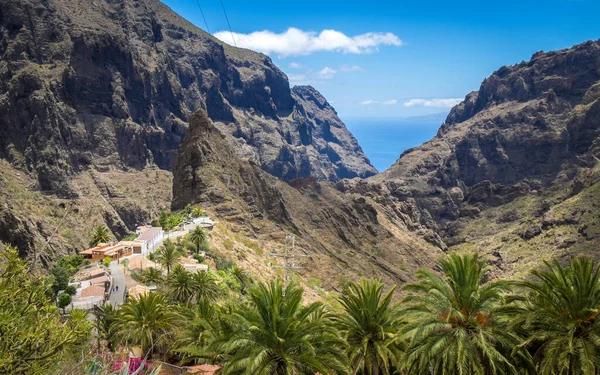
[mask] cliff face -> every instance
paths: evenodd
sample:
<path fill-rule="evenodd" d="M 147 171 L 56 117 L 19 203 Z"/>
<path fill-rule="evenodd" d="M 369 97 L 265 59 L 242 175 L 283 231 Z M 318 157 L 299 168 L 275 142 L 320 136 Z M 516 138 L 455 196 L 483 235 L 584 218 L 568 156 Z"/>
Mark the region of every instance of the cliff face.
<path fill-rule="evenodd" d="M 0 0 L 0 156 L 36 175 L 41 188 L 68 196 L 74 194 L 70 181 L 74 175 L 91 167 L 101 170 L 122 169 L 141 169 L 150 164 L 168 170 L 172 166 L 173 156 L 184 136 L 189 116 L 198 109 L 204 109 L 243 157 L 253 160 L 275 176 L 286 180 L 309 175 L 334 181 L 344 177 L 369 176 L 376 172 L 334 111 L 314 89 L 304 87 L 291 90 L 286 76 L 264 55 L 227 46 L 192 25 L 155 0 L 26 0 L 20 1 Z"/>
<path fill-rule="evenodd" d="M 287 184 L 267 173 L 253 162 L 240 159 L 204 112 L 200 111 L 191 117 L 188 131 L 180 148 L 176 153 L 173 171 L 173 209 L 180 209 L 189 204 L 200 204 L 219 219 L 221 228 L 226 227 L 262 243 L 274 243 L 274 250 L 284 242 L 286 234 L 296 234 L 298 247 L 312 256 L 305 275 L 323 280 L 334 288 L 343 286 L 344 282 L 361 276 L 380 277 L 391 283 L 401 282 L 411 279 L 413 271 L 420 266 L 431 266 L 439 251 L 417 236 L 398 218 L 392 223 L 387 213 L 380 210 L 380 205 L 359 195 L 345 194 L 336 189 L 328 182 L 319 181 L 314 178 L 296 179 Z M 252 256 L 251 264 L 265 264 L 267 254 Z"/>
<path fill-rule="evenodd" d="M 537 246 L 537 260 L 549 257 L 578 253 L 599 244 L 596 206 L 600 196 L 597 191 L 600 150 L 600 42 L 588 42 L 566 50 L 534 54 L 530 61 L 499 69 L 483 82 L 479 90 L 468 95 L 462 103 L 454 107 L 434 138 L 421 146 L 405 151 L 391 168 L 361 184 L 343 183 L 341 189 L 377 196 L 406 214 L 415 224 L 423 225 L 437 234 L 445 243 L 435 242 L 443 248 L 449 245 L 454 249 L 475 249 L 493 254 L 495 258 L 532 261 L 531 254 Z"/>
<path fill-rule="evenodd" d="M 580 169 L 594 166 L 600 155 L 600 43 L 589 42 L 564 51 L 534 54 L 531 61 L 499 69 L 482 83 L 480 90 L 469 94 L 464 101 L 453 109 L 435 137 L 421 146 L 405 151 L 391 168 L 371 180 L 394 185 L 391 193 L 400 199 L 409 200 L 414 198 L 423 211 L 439 222 L 458 218 L 461 214 L 460 204 L 466 202 L 496 206 L 532 191 L 558 184 L 567 184 Z"/>

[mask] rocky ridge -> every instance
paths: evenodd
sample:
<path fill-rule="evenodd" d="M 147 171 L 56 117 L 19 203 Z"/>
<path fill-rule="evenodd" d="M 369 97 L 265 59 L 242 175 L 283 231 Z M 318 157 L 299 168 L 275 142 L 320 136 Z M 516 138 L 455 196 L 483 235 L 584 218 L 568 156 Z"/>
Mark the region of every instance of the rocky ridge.
<path fill-rule="evenodd" d="M 173 172 L 173 209 L 181 209 L 190 204 L 200 204 L 226 225 L 250 239 L 266 244 L 265 252 L 274 250 L 285 242 L 285 235 L 296 234 L 298 249 L 312 255 L 303 276 L 317 278 L 327 283 L 328 289 L 339 289 L 346 282 L 360 276 L 380 277 L 393 284 L 411 279 L 415 269 L 421 266 L 430 267 L 440 252 L 410 231 L 399 217 L 393 217 L 380 210 L 376 203 L 357 194 L 345 194 L 334 188 L 333 184 L 312 178 L 295 179 L 288 184 L 263 171 L 257 164 L 239 158 L 226 140 L 203 111 L 199 111 L 191 117 L 189 129 L 175 157 Z M 252 257 L 252 263 L 263 263 L 268 261 L 268 254 L 251 255 L 236 250 L 234 255 L 240 258 Z"/>
<path fill-rule="evenodd" d="M 530 61 L 501 68 L 484 80 L 479 90 L 468 94 L 463 102 L 453 108 L 434 138 L 420 146 L 405 151 L 390 169 L 365 181 L 344 181 L 339 183 L 340 190 L 367 195 L 401 212 L 416 225 L 424 226 L 433 232 L 426 237 L 440 248 L 453 250 L 474 249 L 489 253 L 493 259 L 508 258 L 529 258 L 535 247 L 527 242 L 551 228 L 559 227 L 571 233 L 566 245 L 562 234 L 550 233 L 536 256 L 537 261 L 558 256 L 568 256 L 599 244 L 599 237 L 572 233 L 570 226 L 585 226 L 590 233 L 596 233 L 598 220 L 594 213 L 600 196 L 597 192 L 597 168 L 600 155 L 600 42 L 587 42 L 565 50 L 534 54 Z M 565 220 L 545 225 L 554 210 L 564 211 L 566 202 L 574 199 L 590 204 L 581 212 L 572 212 L 579 220 Z"/>
<path fill-rule="evenodd" d="M 312 88 L 301 87 L 291 90 L 286 76 L 265 55 L 228 46 L 190 24 L 157 0 L 26 0 L 20 1 L 2 0 L 0 7 L 0 156 L 36 175 L 41 189 L 66 196 L 72 193 L 69 182 L 74 175 L 89 168 L 139 170 L 151 164 L 169 171 L 173 156 L 184 136 L 189 116 L 198 109 L 205 109 L 242 157 L 252 160 L 274 175 L 285 180 L 310 176 L 333 181 L 348 177 L 366 177 L 376 173 L 353 137 L 324 98 Z"/>

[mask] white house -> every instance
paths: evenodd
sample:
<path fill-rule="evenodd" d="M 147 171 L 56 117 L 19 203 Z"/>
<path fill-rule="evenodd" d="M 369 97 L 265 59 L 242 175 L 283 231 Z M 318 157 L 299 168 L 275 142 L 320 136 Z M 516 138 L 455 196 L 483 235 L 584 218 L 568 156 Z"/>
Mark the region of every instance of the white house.
<path fill-rule="evenodd" d="M 158 243 L 163 240 L 164 236 L 164 230 L 160 227 L 155 227 L 143 226 L 137 228 L 136 232 L 138 236 L 134 241 L 141 243 L 141 253 L 144 257 L 150 252 L 154 252 Z"/>

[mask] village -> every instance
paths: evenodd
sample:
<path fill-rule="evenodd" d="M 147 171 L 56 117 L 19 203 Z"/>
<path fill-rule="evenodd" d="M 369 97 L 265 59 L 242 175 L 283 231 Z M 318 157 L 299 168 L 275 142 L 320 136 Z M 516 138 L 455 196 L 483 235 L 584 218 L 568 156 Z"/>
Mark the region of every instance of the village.
<path fill-rule="evenodd" d="M 84 258 L 86 265 L 75 273 L 70 279 L 67 288 L 57 292 L 59 306 L 61 295 L 67 292 L 72 294 L 68 305 L 62 305 L 63 311 L 68 311 L 75 309 L 90 311 L 109 302 L 115 308 L 124 303 L 129 298 L 139 298 L 139 296 L 157 291 L 157 285 L 148 285 L 135 279 L 135 275 L 149 269 L 154 269 L 162 275 L 167 275 L 168 270 L 156 260 L 156 253 L 166 241 L 175 241 L 182 238 L 196 228 L 200 228 L 204 231 L 211 231 L 216 223 L 207 216 L 196 216 L 191 215 L 170 231 L 160 226 L 142 225 L 137 228 L 133 239 L 114 242 L 99 242 L 94 246 L 77 253 Z M 180 255 L 176 262 L 181 265 L 189 272 L 208 271 L 208 265 L 198 261 L 206 255 L 198 249 L 194 255 Z"/>

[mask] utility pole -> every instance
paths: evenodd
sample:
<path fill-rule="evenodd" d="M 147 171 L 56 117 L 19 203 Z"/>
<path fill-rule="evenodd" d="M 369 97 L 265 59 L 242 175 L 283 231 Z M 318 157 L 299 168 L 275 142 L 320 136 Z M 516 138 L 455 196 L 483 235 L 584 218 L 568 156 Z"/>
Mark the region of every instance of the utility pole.
<path fill-rule="evenodd" d="M 284 269 L 284 282 L 283 295 L 285 295 L 285 291 L 291 280 L 292 280 L 296 270 L 305 268 L 299 265 L 301 258 L 311 258 L 308 253 L 299 254 L 296 250 L 295 245 L 295 236 L 291 235 L 286 235 L 286 239 L 284 248 L 282 253 L 271 251 L 269 255 L 272 258 L 282 258 L 285 263 L 281 266 L 272 266 L 273 269 Z"/>

